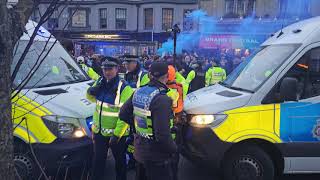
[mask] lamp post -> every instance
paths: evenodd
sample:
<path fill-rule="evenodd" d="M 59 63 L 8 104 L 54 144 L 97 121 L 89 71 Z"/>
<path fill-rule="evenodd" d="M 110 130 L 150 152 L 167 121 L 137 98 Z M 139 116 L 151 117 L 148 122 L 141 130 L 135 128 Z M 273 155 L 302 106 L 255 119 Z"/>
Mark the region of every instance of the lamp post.
<path fill-rule="evenodd" d="M 173 59 L 174 65 L 176 68 L 176 50 L 177 36 L 181 31 L 178 25 L 179 24 L 175 24 L 173 27 L 172 32 L 173 30 L 174 42 L 174 48 Z"/>

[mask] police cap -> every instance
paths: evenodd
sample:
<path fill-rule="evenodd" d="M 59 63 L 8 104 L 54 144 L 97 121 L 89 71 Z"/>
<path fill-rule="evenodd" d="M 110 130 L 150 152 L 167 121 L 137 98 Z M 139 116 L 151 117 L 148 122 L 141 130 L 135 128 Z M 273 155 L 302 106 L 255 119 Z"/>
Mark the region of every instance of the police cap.
<path fill-rule="evenodd" d="M 155 77 L 158 78 L 168 73 L 168 64 L 164 62 L 155 62 L 151 65 L 150 70 L 150 74 Z"/>
<path fill-rule="evenodd" d="M 119 65 L 119 61 L 115 58 L 111 57 L 106 57 L 102 58 L 102 64 L 101 68 L 104 69 L 110 69 Z"/>
<path fill-rule="evenodd" d="M 140 60 L 139 56 L 131 55 L 124 55 L 120 57 L 122 61 L 127 62 L 138 62 Z"/>

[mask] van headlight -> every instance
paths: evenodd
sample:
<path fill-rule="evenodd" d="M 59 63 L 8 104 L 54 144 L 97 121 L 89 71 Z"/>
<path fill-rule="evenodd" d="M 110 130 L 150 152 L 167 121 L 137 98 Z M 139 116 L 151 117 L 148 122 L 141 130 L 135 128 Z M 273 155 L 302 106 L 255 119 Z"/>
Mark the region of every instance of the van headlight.
<path fill-rule="evenodd" d="M 227 117 L 227 115 L 225 114 L 217 114 L 213 115 L 192 115 L 191 117 L 190 124 L 193 126 L 199 127 L 203 127 L 208 126 L 213 127 L 217 126 L 224 121 Z"/>
<path fill-rule="evenodd" d="M 67 139 L 74 138 L 80 138 L 86 136 L 86 134 L 80 123 L 80 120 L 76 118 L 68 117 L 54 115 L 50 115 L 48 116 L 42 116 L 42 118 L 47 127 L 53 134 L 59 138 L 63 138 Z"/>

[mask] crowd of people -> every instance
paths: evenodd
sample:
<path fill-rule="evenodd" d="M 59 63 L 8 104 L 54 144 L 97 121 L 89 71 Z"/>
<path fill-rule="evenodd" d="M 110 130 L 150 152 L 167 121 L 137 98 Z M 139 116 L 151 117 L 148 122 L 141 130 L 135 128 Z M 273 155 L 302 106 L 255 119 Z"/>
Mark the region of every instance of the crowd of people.
<path fill-rule="evenodd" d="M 195 53 L 184 53 L 184 55 L 178 56 L 174 62 L 173 56 L 144 56 L 140 57 L 132 55 L 125 55 L 118 57 L 106 57 L 96 54 L 91 56 L 90 58 L 81 56 L 77 57 L 77 61 L 81 67 L 91 79 L 96 81 L 87 91 L 87 98 L 94 103 L 96 103 L 96 108 L 93 115 L 93 122 L 92 126 L 94 149 L 92 179 L 103 179 L 105 164 L 107 157 L 107 152 L 109 148 L 112 150 L 115 161 L 116 177 L 117 180 L 126 180 L 126 172 L 128 167 L 136 167 L 137 180 L 155 180 L 159 179 L 178 180 L 177 176 L 179 157 L 177 145 L 181 142 L 178 131 L 182 125 L 182 121 L 181 117 L 183 109 L 184 100 L 187 94 L 204 87 L 218 83 L 226 79 L 228 71 L 229 58 L 227 54 L 221 56 L 221 59 L 215 58 L 201 58 Z M 242 58 L 240 60 L 234 61 L 233 65 L 240 63 Z M 128 163 L 126 156 L 130 157 Z"/>

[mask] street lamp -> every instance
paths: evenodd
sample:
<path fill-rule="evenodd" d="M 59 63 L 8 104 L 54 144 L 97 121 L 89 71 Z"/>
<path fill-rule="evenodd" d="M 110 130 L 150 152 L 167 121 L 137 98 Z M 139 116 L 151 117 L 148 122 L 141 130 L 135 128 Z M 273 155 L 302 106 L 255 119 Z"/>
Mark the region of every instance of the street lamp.
<path fill-rule="evenodd" d="M 177 36 L 181 31 L 178 25 L 179 24 L 175 24 L 173 27 L 172 32 L 173 30 L 174 42 L 174 48 L 173 59 L 174 65 L 176 68 L 176 50 Z"/>

